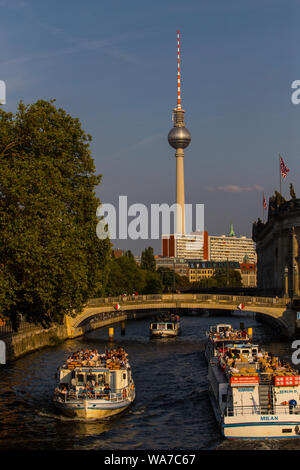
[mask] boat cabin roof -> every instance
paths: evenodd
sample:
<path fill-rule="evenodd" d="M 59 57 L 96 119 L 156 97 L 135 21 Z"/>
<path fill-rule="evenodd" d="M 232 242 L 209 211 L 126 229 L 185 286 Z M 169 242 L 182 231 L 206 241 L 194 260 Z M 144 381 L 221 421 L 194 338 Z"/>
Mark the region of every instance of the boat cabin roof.
<path fill-rule="evenodd" d="M 226 329 L 231 330 L 232 330 L 232 325 L 228 324 L 219 324 L 217 325 L 211 326 L 210 329 L 211 332 L 220 332 L 226 330 Z"/>

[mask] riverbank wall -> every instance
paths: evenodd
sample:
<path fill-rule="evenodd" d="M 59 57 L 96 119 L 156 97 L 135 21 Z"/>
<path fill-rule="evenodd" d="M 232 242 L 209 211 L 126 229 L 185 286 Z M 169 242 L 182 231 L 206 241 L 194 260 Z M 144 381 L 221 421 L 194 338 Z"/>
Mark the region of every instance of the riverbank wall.
<path fill-rule="evenodd" d="M 56 346 L 66 340 L 76 338 L 84 335 L 88 332 L 97 329 L 106 327 L 125 320 L 130 316 L 125 314 L 119 314 L 108 318 L 90 323 L 78 328 L 73 328 L 70 326 L 72 321 L 71 317 L 66 317 L 63 325 L 55 325 L 47 329 L 40 327 L 32 326 L 25 328 L 18 332 L 4 335 L 0 337 L 0 340 L 5 343 L 6 358 L 6 362 L 11 362 L 27 354 L 46 347 Z"/>

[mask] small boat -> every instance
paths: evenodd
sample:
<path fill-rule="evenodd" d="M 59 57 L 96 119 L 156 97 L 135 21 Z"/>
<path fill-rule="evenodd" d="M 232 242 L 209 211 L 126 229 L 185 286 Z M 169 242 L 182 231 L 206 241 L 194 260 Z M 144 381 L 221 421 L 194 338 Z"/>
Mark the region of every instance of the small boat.
<path fill-rule="evenodd" d="M 69 357 L 68 361 L 59 368 L 58 384 L 55 391 L 53 399 L 55 406 L 65 415 L 71 417 L 77 417 L 87 419 L 99 419 L 109 417 L 120 413 L 130 406 L 135 398 L 135 387 L 132 377 L 131 368 L 127 359 L 127 355 L 123 349 L 119 348 L 118 350 L 112 350 L 100 355 L 97 351 L 78 352 Z"/>
<path fill-rule="evenodd" d="M 224 437 L 230 439 L 265 439 L 300 438 L 300 375 L 289 365 L 272 354 L 263 351 L 260 347 L 244 340 L 244 342 L 221 342 L 210 333 L 209 339 L 215 348 L 215 352 L 210 348 L 207 355 L 208 361 L 208 383 L 209 395 L 215 416 Z"/>
<path fill-rule="evenodd" d="M 180 330 L 180 325 L 179 316 L 172 314 L 165 315 L 159 316 L 154 320 L 151 321 L 149 331 L 150 329 L 150 336 L 155 337 L 159 337 L 163 338 L 170 337 L 174 337 L 178 335 Z"/>

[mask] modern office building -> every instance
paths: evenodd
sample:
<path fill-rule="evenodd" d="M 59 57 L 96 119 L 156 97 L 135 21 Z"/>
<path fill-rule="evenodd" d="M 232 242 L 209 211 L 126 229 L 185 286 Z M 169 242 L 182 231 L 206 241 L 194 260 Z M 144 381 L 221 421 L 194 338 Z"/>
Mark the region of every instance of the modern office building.
<path fill-rule="evenodd" d="M 218 236 L 208 236 L 208 259 L 211 261 L 227 261 L 225 260 L 235 261 L 241 263 L 244 261 L 246 255 L 249 263 L 256 263 L 257 258 L 255 248 L 255 244 L 252 238 L 248 238 L 245 236 L 237 237 L 234 232 L 232 225 L 231 226 L 230 234 L 228 236 L 224 235 Z"/>

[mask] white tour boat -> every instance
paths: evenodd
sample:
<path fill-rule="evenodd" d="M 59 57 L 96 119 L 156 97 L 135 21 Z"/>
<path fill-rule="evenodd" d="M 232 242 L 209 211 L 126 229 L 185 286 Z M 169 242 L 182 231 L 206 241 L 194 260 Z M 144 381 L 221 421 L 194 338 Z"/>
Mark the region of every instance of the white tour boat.
<path fill-rule="evenodd" d="M 300 438 L 300 375 L 286 363 L 270 353 L 263 352 L 259 347 L 248 342 L 240 343 L 223 343 L 214 341 L 215 349 L 214 354 L 207 354 L 208 360 L 208 374 L 209 394 L 214 412 L 224 437 L 231 439 L 265 439 Z M 213 342 L 212 334 L 207 342 Z M 212 353 L 212 349 L 207 350 Z"/>
<path fill-rule="evenodd" d="M 180 330 L 180 326 L 179 315 L 170 314 L 166 315 L 159 316 L 156 320 L 151 321 L 150 326 L 150 336 L 155 337 L 174 337 L 178 335 Z"/>
<path fill-rule="evenodd" d="M 54 404 L 62 413 L 70 417 L 77 417 L 87 419 L 91 418 L 96 419 L 109 417 L 122 412 L 135 400 L 135 389 L 130 366 L 128 362 L 125 351 L 119 348 L 123 352 L 118 356 L 118 350 L 113 350 L 105 354 L 99 355 L 96 351 L 76 353 L 59 369 L 59 382 L 54 394 Z"/>

